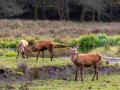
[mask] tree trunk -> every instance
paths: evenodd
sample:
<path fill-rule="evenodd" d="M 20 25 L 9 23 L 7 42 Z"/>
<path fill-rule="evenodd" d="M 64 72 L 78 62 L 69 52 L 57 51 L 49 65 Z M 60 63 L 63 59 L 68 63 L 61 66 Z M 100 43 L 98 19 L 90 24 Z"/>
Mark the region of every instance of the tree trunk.
<path fill-rule="evenodd" d="M 62 8 L 60 5 L 60 0 L 57 0 L 56 3 L 57 10 L 59 15 L 60 20 L 63 20 L 63 13 L 61 8 Z"/>
<path fill-rule="evenodd" d="M 66 20 L 70 20 L 69 15 L 69 4 L 68 6 L 69 0 L 65 0 L 65 14 Z"/>
<path fill-rule="evenodd" d="M 45 5 L 44 0 L 41 0 L 41 4 L 42 8 L 41 12 L 42 20 L 45 20 L 46 19 L 45 10 Z"/>
<path fill-rule="evenodd" d="M 98 13 L 98 17 L 97 18 L 99 23 L 101 21 L 100 16 L 100 9 L 99 7 Z"/>
<path fill-rule="evenodd" d="M 113 13 L 112 6 L 111 3 L 109 7 L 110 11 L 109 9 L 110 17 L 111 21 L 113 21 Z"/>
<path fill-rule="evenodd" d="M 81 22 L 84 22 L 85 12 L 85 5 L 83 5 L 82 10 L 81 16 L 80 19 Z"/>
<path fill-rule="evenodd" d="M 37 8 L 37 4 L 34 4 L 34 20 L 38 20 Z"/>
<path fill-rule="evenodd" d="M 1 10 L 0 11 L 0 19 L 2 19 Z"/>
<path fill-rule="evenodd" d="M 95 12 L 93 10 L 92 15 L 92 21 L 95 21 Z"/>

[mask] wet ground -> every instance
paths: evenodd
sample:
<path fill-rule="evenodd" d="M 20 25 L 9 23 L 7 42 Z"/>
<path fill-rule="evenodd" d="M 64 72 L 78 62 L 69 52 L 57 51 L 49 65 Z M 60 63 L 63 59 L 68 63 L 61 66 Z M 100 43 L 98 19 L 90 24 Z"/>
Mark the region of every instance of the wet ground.
<path fill-rule="evenodd" d="M 70 58 L 70 51 L 66 48 L 54 48 L 54 52 L 53 50 L 54 54 L 54 58 Z M 102 56 L 102 57 L 105 61 L 109 61 L 109 63 L 119 63 L 120 65 L 120 57 L 106 56 Z M 79 48 L 78 51 L 80 53 L 88 53 L 89 51 L 90 50 L 95 48 L 82 48 L 84 49 Z M 49 58 L 50 56 L 50 52 L 49 54 L 48 50 L 45 50 L 44 57 Z M 16 53 L 18 49 L 10 48 L 3 48 L 5 49 L 0 49 L 1 50 L 5 50 L 16 51 Z M 37 52 L 36 51 L 32 57 L 36 57 L 37 56 Z M 40 52 L 39 56 L 42 57 L 42 52 Z"/>

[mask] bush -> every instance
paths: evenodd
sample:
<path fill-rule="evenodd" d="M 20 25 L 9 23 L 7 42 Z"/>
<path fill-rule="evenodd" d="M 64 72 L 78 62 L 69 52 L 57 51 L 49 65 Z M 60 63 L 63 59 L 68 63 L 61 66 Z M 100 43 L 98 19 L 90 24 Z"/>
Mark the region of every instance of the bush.
<path fill-rule="evenodd" d="M 34 39 L 30 39 L 32 40 L 27 40 L 30 46 L 31 45 L 32 45 L 36 43 L 36 40 Z"/>
<path fill-rule="evenodd" d="M 8 57 L 17 56 L 17 53 L 13 52 L 8 52 L 7 54 L 6 52 L 6 57 Z"/>
<path fill-rule="evenodd" d="M 81 37 L 79 39 L 80 46 L 84 47 L 88 47 L 99 46 L 104 46 L 105 43 L 107 43 L 107 44 L 112 46 L 117 45 L 120 43 L 119 40 L 120 42 L 120 37 L 119 36 L 113 37 L 114 36 L 109 37 L 105 34 L 104 34 L 98 33 L 100 34 L 95 35 L 97 34 L 89 34 L 91 35 L 88 34 Z M 70 43 L 70 45 L 75 46 L 78 44 L 78 39 L 73 39 Z"/>

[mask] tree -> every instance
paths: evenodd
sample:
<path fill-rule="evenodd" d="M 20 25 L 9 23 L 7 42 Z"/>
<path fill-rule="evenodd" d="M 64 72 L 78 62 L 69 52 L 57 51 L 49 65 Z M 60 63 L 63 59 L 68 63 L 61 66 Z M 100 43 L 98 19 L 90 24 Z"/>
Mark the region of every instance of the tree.
<path fill-rule="evenodd" d="M 35 21 L 38 20 L 38 10 L 37 12 L 38 8 L 38 4 L 39 0 L 26 0 L 28 4 L 29 4 L 33 5 L 34 9 L 34 19 Z"/>
<path fill-rule="evenodd" d="M 69 4 L 70 0 L 65 0 L 65 16 L 66 20 L 70 20 L 69 15 Z"/>
<path fill-rule="evenodd" d="M 41 12 L 42 20 L 45 20 L 46 19 L 45 10 L 45 0 L 41 0 L 41 5 L 42 7 Z"/>
<path fill-rule="evenodd" d="M 9 17 L 17 15 L 21 15 L 27 11 L 23 9 L 23 5 L 21 5 L 15 0 L 0 0 L 0 17 L 2 17 L 1 14 L 2 12 L 3 17 Z"/>

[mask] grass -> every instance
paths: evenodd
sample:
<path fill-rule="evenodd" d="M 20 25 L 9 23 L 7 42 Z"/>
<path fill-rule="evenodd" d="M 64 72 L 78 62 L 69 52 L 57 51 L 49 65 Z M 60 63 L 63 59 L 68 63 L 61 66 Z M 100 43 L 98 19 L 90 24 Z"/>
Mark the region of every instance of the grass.
<path fill-rule="evenodd" d="M 105 47 L 99 47 L 95 49 L 90 51 L 90 52 L 94 52 L 99 53 L 103 55 L 112 56 L 120 56 L 119 51 L 119 46 L 109 46 L 109 49 L 107 50 L 106 51 Z"/>
<path fill-rule="evenodd" d="M 36 41 L 45 40 L 51 40 L 58 43 L 65 43 L 64 41 L 66 38 L 69 42 L 73 40 L 77 43 L 76 39 L 77 40 L 83 35 L 94 33 L 95 35 L 99 33 L 104 33 L 111 38 L 111 43 L 115 38 L 119 37 L 120 31 L 120 27 L 119 23 L 115 22 L 111 23 L 98 22 L 100 23 L 92 22 L 86 22 L 80 23 L 82 22 L 62 21 L 44 21 L 40 20 L 36 21 L 28 20 L 12 20 L 2 19 L 4 20 L 0 20 L 0 41 L 4 43 L 0 45 L 2 48 L 4 44 L 7 48 L 7 46 L 14 47 L 17 45 L 19 40 L 24 39 L 32 40 L 31 43 L 35 43 Z M 74 80 L 74 76 L 76 75 L 73 75 L 71 80 L 54 79 L 38 80 L 40 79 L 35 80 L 25 81 L 20 81 L 12 80 L 10 79 L 4 82 L 0 80 L 0 89 L 4 90 L 8 90 L 13 88 L 17 90 L 38 90 L 49 90 L 47 89 L 56 90 L 84 90 L 91 89 L 98 90 L 96 89 L 107 90 L 119 90 L 120 88 L 120 76 L 119 74 L 105 75 L 99 74 L 99 80 L 91 81 L 93 75 L 88 75 L 83 77 L 84 81 L 82 83 L 79 75 L 78 80 L 76 83 Z M 71 59 L 54 58 L 54 59 L 51 63 L 50 58 L 45 58 L 43 62 L 41 57 L 36 62 L 36 57 L 32 57 L 28 59 L 23 59 L 20 57 L 16 60 L 15 54 L 9 54 L 9 50 L 4 52 L 0 51 L 0 55 L 4 55 L 4 56 L 0 56 L 0 68 L 5 67 L 15 69 L 22 63 L 26 62 L 29 68 L 32 68 L 44 66 L 62 66 L 66 65 L 73 64 L 70 60 Z M 119 56 L 120 51 L 118 47 L 118 46 L 111 47 L 110 45 L 110 49 L 106 49 L 103 47 L 99 47 L 91 51 L 91 52 L 95 52 L 100 53 L 105 55 L 118 56 Z M 18 72 L 16 72 L 20 75 L 24 73 Z M 10 57 L 5 56 L 8 52 L 9 56 Z M 7 45 L 7 42 L 11 42 L 9 43 Z M 3 76 L 1 75 L 0 75 L 1 78 Z"/>
<path fill-rule="evenodd" d="M 119 90 L 120 88 L 120 75 L 118 74 L 113 75 L 115 74 L 111 75 L 99 75 L 99 80 L 97 80 L 91 81 L 92 78 L 91 75 L 89 75 L 85 77 L 84 76 L 84 81 L 81 81 L 79 77 L 78 80 L 79 81 L 75 81 L 73 80 L 69 81 L 58 79 L 52 80 L 54 79 L 46 80 L 37 80 L 22 82 L 18 81 L 20 82 L 15 82 L 13 81 L 5 83 L 1 82 L 0 83 L 1 86 L 0 87 L 3 86 L 5 87 L 3 88 L 13 87 L 14 87 L 14 89 L 19 90 L 23 89 L 21 90 L 90 90 L 88 89 L 95 90 Z M 1 89 L 3 90 L 5 89 Z M 25 89 L 26 88 L 28 89 Z"/>
<path fill-rule="evenodd" d="M 38 67 L 46 66 L 50 65 L 48 66 L 63 66 L 71 64 L 73 64 L 69 59 L 55 58 L 54 57 L 52 62 L 50 59 L 51 58 L 44 58 L 44 61 L 42 61 L 42 58 L 38 58 L 38 61 L 36 61 L 36 57 L 30 57 L 30 59 L 22 59 L 20 56 L 17 60 L 16 57 L 9 57 L 1 56 L 0 59 L 0 67 L 7 66 L 5 67 L 12 68 L 17 68 L 18 64 L 23 63 L 21 62 L 26 62 L 26 64 L 27 64 L 29 68 L 33 68 L 34 66 L 34 65 Z"/>
<path fill-rule="evenodd" d="M 65 20 L 61 21 L 49 21 L 45 20 L 45 21 L 40 20 L 36 21 L 28 20 L 22 20 L 16 19 L 18 20 L 11 20 L 4 19 L 0 20 L 0 28 L 1 32 L 0 37 L 8 37 L 12 36 L 17 38 L 18 37 L 33 36 L 31 37 L 41 38 L 43 40 L 47 38 L 47 40 L 49 35 L 49 38 L 59 37 L 64 38 L 68 37 L 73 38 L 78 38 L 82 35 L 89 33 L 104 33 L 108 35 L 116 35 L 120 34 L 120 27 L 119 23 L 115 22 L 110 23 L 102 22 L 97 22 L 99 23 L 93 22 L 85 22 L 81 23 L 81 22 L 63 21 Z"/>
<path fill-rule="evenodd" d="M 72 81 L 56 80 L 49 80 L 43 81 L 44 85 L 42 86 L 30 87 L 31 90 L 33 89 L 37 89 L 48 90 L 48 89 L 55 90 L 86 90 L 90 89 L 95 90 L 100 90 L 98 89 L 103 90 L 115 90 L 120 89 L 120 76 L 118 75 L 113 76 L 115 75 L 108 75 L 104 76 L 100 76 L 99 80 L 91 81 L 91 79 L 89 76 L 88 78 L 86 77 L 82 83 L 79 78 L 77 82 L 76 80 L 76 82 L 72 80 Z M 116 79 L 113 78 L 117 77 L 116 78 Z"/>

